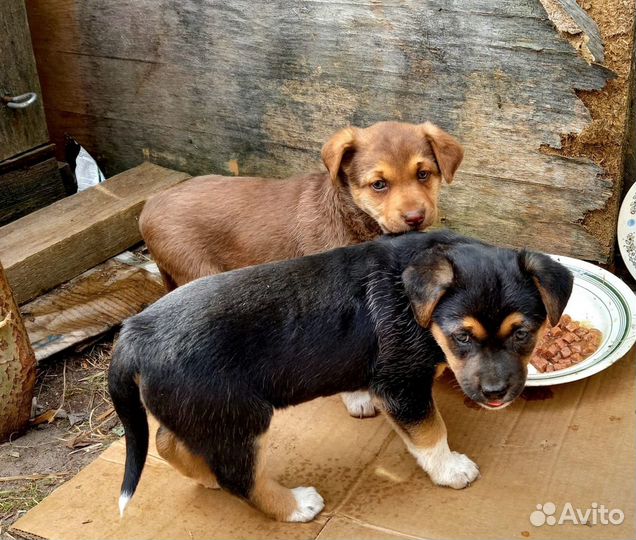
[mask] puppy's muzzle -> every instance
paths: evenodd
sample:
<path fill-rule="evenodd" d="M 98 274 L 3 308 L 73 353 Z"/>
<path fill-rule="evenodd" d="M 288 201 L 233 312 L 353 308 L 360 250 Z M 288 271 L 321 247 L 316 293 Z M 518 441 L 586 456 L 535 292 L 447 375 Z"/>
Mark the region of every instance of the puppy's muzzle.
<path fill-rule="evenodd" d="M 424 216 L 423 212 L 419 211 L 409 211 L 404 214 L 404 220 L 408 226 L 413 229 L 417 229 L 424 221 L 425 216 Z"/>
<path fill-rule="evenodd" d="M 497 402 L 502 400 L 506 395 L 510 387 L 507 383 L 500 381 L 496 381 L 498 382 L 488 383 L 482 382 L 480 386 L 480 390 L 482 394 L 487 402 Z"/>

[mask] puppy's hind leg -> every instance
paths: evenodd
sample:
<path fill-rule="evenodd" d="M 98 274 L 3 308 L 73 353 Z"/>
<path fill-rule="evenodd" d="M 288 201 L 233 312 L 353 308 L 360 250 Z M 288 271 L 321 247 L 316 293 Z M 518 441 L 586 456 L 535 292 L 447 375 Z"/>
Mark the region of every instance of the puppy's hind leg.
<path fill-rule="evenodd" d="M 221 486 L 234 494 L 246 499 L 254 506 L 273 519 L 290 522 L 307 522 L 313 520 L 322 510 L 324 506 L 323 499 L 314 487 L 299 487 L 292 489 L 286 488 L 270 477 L 266 470 L 265 462 L 266 454 L 266 433 L 244 441 L 238 444 L 232 444 L 229 438 L 224 441 L 232 448 L 225 448 L 223 452 L 212 456 L 211 461 Z"/>
<path fill-rule="evenodd" d="M 368 391 L 363 391 L 347 392 L 339 394 L 347 410 L 352 417 L 361 418 L 377 416 L 377 412 L 371 396 Z"/>
<path fill-rule="evenodd" d="M 314 487 L 298 487 L 291 489 L 285 488 L 269 476 L 265 468 L 266 454 L 266 434 L 255 440 L 256 460 L 254 483 L 250 496 L 250 501 L 263 512 L 280 521 L 299 522 L 307 522 L 312 520 L 324 509 L 324 500 Z"/>
<path fill-rule="evenodd" d="M 159 455 L 169 463 L 184 476 L 191 478 L 204 487 L 212 489 L 216 489 L 220 487 L 214 474 L 210 468 L 204 457 L 193 454 L 182 441 L 178 439 L 174 433 L 164 426 L 160 425 L 156 437 L 156 444 Z"/>

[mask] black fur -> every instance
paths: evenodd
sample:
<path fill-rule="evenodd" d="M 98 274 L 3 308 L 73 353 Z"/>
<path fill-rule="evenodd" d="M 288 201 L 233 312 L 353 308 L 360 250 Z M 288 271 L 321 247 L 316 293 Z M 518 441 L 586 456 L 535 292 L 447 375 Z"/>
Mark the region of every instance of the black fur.
<path fill-rule="evenodd" d="M 367 388 L 383 403 L 387 413 L 401 426 L 419 423 L 428 417 L 433 407 L 431 391 L 437 364 L 445 359 L 431 332 L 417 323 L 410 304 L 431 278 L 418 262 L 432 247 L 453 266 L 453 281 L 438 301 L 432 320 L 441 327 L 467 314 L 482 318 L 489 331 L 496 333 L 499 324 L 507 314 L 521 310 L 537 328 L 547 315 L 533 278 L 520 266 L 516 251 L 503 250 L 445 231 L 391 237 L 298 259 L 247 268 L 197 280 L 176 290 L 124 323 L 113 357 L 108 381 L 115 408 L 124 423 L 128 451 L 123 491 L 132 494 L 140 476 L 147 447 L 147 424 L 139 400 L 139 391 L 147 409 L 195 453 L 204 456 L 223 487 L 240 496 L 248 498 L 253 481 L 255 438 L 267 430 L 274 410 L 324 396 Z M 417 283 L 407 295 L 402 275 L 409 268 L 420 269 Z M 571 276 L 560 266 L 565 285 L 571 289 Z M 496 362 L 495 343 L 486 357 L 486 362 Z M 505 349 L 505 354 L 512 357 L 523 352 Z M 140 389 L 132 379 L 135 374 L 139 375 Z M 502 370 L 495 364 L 493 374 Z"/>

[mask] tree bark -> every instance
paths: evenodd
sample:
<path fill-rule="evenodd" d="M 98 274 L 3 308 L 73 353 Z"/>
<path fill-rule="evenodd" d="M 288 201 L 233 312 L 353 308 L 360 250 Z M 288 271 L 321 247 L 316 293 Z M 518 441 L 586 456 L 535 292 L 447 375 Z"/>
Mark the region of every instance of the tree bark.
<path fill-rule="evenodd" d="M 23 430 L 29 420 L 35 379 L 36 366 L 35 357 L 32 349 L 16 303 L 14 299 L 1 264 L 0 265 L 0 442 L 9 438 L 11 434 Z"/>

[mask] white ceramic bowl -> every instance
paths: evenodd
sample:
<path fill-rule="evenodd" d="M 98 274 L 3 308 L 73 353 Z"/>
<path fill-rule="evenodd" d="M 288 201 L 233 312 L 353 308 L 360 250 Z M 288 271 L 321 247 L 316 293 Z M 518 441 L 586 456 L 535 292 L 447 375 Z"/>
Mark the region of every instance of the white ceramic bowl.
<path fill-rule="evenodd" d="M 565 312 L 575 320 L 585 322 L 601 331 L 603 336 L 598 350 L 588 358 L 568 368 L 552 372 L 540 373 L 530 363 L 528 371 L 528 378 L 526 386 L 541 386 L 552 385 L 575 381 L 595 374 L 605 369 L 626 355 L 636 340 L 636 297 L 629 287 L 617 277 L 601 268 L 580 260 L 563 256 L 551 256 L 556 260 L 568 267 L 574 275 L 574 288 Z"/>

